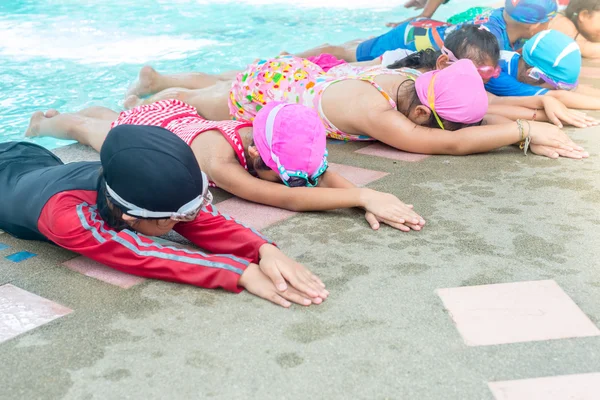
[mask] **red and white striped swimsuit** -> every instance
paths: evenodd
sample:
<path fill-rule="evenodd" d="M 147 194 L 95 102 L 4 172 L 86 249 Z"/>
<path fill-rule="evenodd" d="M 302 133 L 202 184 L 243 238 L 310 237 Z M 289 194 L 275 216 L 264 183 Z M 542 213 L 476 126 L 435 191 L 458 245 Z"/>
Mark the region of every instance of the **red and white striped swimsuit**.
<path fill-rule="evenodd" d="M 234 150 L 240 163 L 248 171 L 242 140 L 239 133 L 240 128 L 252 127 L 252 123 L 243 120 L 235 121 L 210 121 L 203 118 L 198 114 L 195 108 L 179 100 L 170 99 L 160 101 L 147 105 L 139 106 L 129 110 L 121 112 L 117 119 L 112 123 L 111 128 L 120 125 L 143 125 L 160 126 L 172 132 L 190 145 L 197 136 L 207 131 L 214 130 L 220 131 Z M 214 187 L 214 183 L 210 181 L 210 185 Z"/>

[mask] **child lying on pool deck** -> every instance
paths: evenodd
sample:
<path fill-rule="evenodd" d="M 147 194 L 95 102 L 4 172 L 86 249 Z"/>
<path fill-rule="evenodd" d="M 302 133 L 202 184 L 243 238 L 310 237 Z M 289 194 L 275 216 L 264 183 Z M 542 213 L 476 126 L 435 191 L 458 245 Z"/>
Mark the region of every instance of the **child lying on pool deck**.
<path fill-rule="evenodd" d="M 206 288 L 221 288 L 234 292 L 247 291 L 281 306 L 320 304 L 328 295 L 325 285 L 302 265 L 290 259 L 262 235 L 221 214 L 210 205 L 211 199 L 207 179 L 199 167 L 190 148 L 174 134 L 160 127 L 123 125 L 115 127 L 106 135 L 100 154 L 101 162 L 79 162 L 66 164 L 45 148 L 28 142 L 0 142 L 0 229 L 21 239 L 47 241 L 123 272 L 144 277 L 188 284 Z M 173 229 L 201 248 L 213 254 L 161 245 L 142 235 L 161 236 Z"/>
<path fill-rule="evenodd" d="M 490 80 L 486 85 L 486 89 L 491 93 L 501 97 L 496 102 L 508 104 L 516 100 L 502 98 L 509 96 L 551 96 L 559 100 L 568 107 L 580 109 L 600 110 L 600 90 L 579 88 L 578 84 L 581 67 L 581 52 L 576 42 L 564 34 L 554 30 L 547 30 L 537 34 L 525 44 L 522 55 L 515 52 L 502 52 L 500 64 L 502 71 L 499 77 Z"/>
<path fill-rule="evenodd" d="M 533 152 L 555 158 L 560 156 L 582 158 L 588 155 L 555 126 L 540 122 L 503 124 L 480 127 L 489 106 L 482 79 L 475 65 L 469 60 L 459 60 L 443 70 L 421 74 L 417 71 L 381 69 L 369 70 L 362 74 L 343 77 L 330 77 L 320 67 L 306 60 L 288 56 L 254 63 L 232 83 L 222 82 L 208 88 L 190 91 L 179 89 L 168 89 L 142 102 L 150 102 L 162 99 L 177 98 L 195 107 L 200 114 L 210 119 L 252 119 L 261 108 L 273 101 L 303 104 L 318 111 L 328 136 L 335 139 L 350 140 L 378 140 L 398 149 L 414 153 L 462 155 L 484 152 L 523 141 L 526 136 L 530 137 Z"/>
<path fill-rule="evenodd" d="M 406 49 L 417 51 L 429 48 L 440 50 L 443 46 L 446 36 L 463 25 L 461 24 L 454 25 L 447 23 L 424 18 L 420 18 L 403 23 L 384 34 L 367 40 L 357 39 L 338 46 L 326 44 L 295 55 L 305 58 L 325 53 L 331 54 L 349 62 L 373 60 L 381 56 L 387 51 L 399 49 Z M 506 0 L 505 7 L 497 9 L 489 15 L 478 16 L 468 23 L 482 25 L 496 36 L 501 50 L 515 51 L 522 47 L 523 43 L 537 33 L 548 28 L 549 22 L 557 14 L 557 7 L 556 0 L 523 0 L 516 2 L 512 0 Z"/>
<path fill-rule="evenodd" d="M 415 68 L 421 71 L 444 68 L 445 64 L 455 62 L 460 58 L 467 56 L 476 62 L 489 93 L 490 107 L 488 113 L 504 116 L 513 119 L 531 119 L 539 121 L 550 121 L 562 128 L 561 118 L 567 123 L 580 127 L 597 125 L 597 121 L 575 111 L 566 109 L 564 105 L 571 108 L 596 110 L 600 109 L 600 90 L 578 87 L 578 79 L 581 69 L 581 54 L 577 45 L 573 40 L 560 32 L 548 30 L 540 33 L 525 44 L 522 56 L 515 52 L 502 51 L 498 67 L 498 52 L 493 52 L 483 40 L 485 36 L 491 34 L 481 31 L 472 33 L 466 38 L 473 46 L 470 52 L 464 50 L 464 45 L 455 39 L 461 39 L 461 32 L 473 26 L 466 26 L 448 36 L 445 46 L 438 52 L 429 49 L 414 53 L 388 66 L 388 68 Z M 476 44 L 479 37 L 482 41 Z"/>
<path fill-rule="evenodd" d="M 485 84 L 501 74 L 501 69 L 498 64 L 500 56 L 497 40 L 493 34 L 475 25 L 466 25 L 448 35 L 443 49 L 445 53 L 428 50 L 416 53 L 406 50 L 398 50 L 385 53 L 381 60 L 349 64 L 330 55 L 324 54 L 309 60 L 320 66 L 329 77 L 340 78 L 368 73 L 369 68 L 385 66 L 396 68 L 406 67 L 416 69 L 420 72 L 446 68 L 458 59 L 470 59 L 475 65 Z M 579 127 L 586 127 L 596 124 L 595 120 L 580 113 L 566 108 L 560 101 L 548 96 L 543 96 L 540 103 L 540 98 L 511 98 L 510 101 L 504 100 L 500 104 L 495 100 L 496 96 L 490 96 L 490 105 L 489 114 L 500 115 L 512 119 L 531 119 L 535 113 L 535 121 L 550 121 L 562 128 L 561 121 Z M 148 103 L 163 98 L 175 97 L 188 100 L 193 94 L 180 89 L 173 89 L 143 101 L 138 96 L 144 96 L 168 89 L 174 85 L 191 90 L 201 89 L 217 82 L 223 84 L 226 80 L 224 76 L 216 76 L 200 73 L 195 73 L 168 75 L 160 74 L 148 66 L 141 69 L 136 85 L 131 86 L 130 93 L 138 94 L 129 96 L 126 101 L 126 107 L 132 104 Z M 397 57 L 405 57 L 397 63 Z"/>
<path fill-rule="evenodd" d="M 153 125 L 165 128 L 173 132 L 192 148 L 198 164 L 213 184 L 243 199 L 276 207 L 297 211 L 331 210 L 341 208 L 360 207 L 366 210 L 365 217 L 373 229 L 379 229 L 380 221 L 403 231 L 420 230 L 425 222 L 419 215 L 393 195 L 357 187 L 336 173 L 328 170 L 325 132 L 316 112 L 303 106 L 272 103 L 262 109 L 253 124 L 245 121 L 208 121 L 198 115 L 194 108 L 178 100 L 165 100 L 138 107 L 120 114 L 104 107 L 92 107 L 76 113 L 60 114 L 54 109 L 44 113 L 38 112 L 33 115 L 27 136 L 45 135 L 74 140 L 92 147 L 99 152 L 110 128 L 120 125 Z"/>

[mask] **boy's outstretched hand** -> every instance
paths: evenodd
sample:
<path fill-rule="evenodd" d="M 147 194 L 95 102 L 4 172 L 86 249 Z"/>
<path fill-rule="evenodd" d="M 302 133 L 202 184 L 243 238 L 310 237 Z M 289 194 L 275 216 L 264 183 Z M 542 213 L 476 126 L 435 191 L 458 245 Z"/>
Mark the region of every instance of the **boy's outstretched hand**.
<path fill-rule="evenodd" d="M 293 302 L 304 306 L 308 306 L 314 303 L 319 304 L 322 300 L 320 302 L 315 299 L 311 299 L 292 287 L 288 287 L 285 291 L 278 291 L 270 278 L 265 275 L 257 264 L 251 263 L 241 276 L 238 282 L 238 285 L 245 288 L 248 292 L 286 308 L 290 307 Z"/>
<path fill-rule="evenodd" d="M 259 248 L 260 265 L 251 264 L 241 276 L 239 284 L 244 287 L 250 292 L 284 307 L 289 307 L 291 302 L 307 306 L 313 304 L 319 304 L 328 297 L 329 293 L 320 279 L 314 275 L 304 266 L 288 257 L 276 247 L 270 244 L 265 244 Z"/>

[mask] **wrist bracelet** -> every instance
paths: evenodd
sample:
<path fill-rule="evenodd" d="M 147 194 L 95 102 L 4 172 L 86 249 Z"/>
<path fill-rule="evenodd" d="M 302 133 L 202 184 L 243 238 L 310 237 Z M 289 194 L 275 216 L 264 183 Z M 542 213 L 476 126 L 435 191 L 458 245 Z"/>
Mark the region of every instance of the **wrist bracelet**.
<path fill-rule="evenodd" d="M 528 121 L 524 121 L 527 122 L 528 128 L 527 137 L 523 140 L 520 142 L 519 147 L 522 151 L 523 150 L 526 156 L 531 142 L 531 138 L 530 134 L 531 130 L 531 126 L 529 122 Z"/>
<path fill-rule="evenodd" d="M 518 127 L 520 139 L 519 138 L 519 142 L 522 142 L 524 139 L 525 138 L 524 133 L 524 129 L 522 120 L 518 119 L 516 121 Z"/>

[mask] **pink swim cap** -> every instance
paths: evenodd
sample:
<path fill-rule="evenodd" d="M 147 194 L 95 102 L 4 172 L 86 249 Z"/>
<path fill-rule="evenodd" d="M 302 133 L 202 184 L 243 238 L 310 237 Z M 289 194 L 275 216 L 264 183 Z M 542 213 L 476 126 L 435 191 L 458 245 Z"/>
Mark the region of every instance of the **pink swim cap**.
<path fill-rule="evenodd" d="M 280 102 L 270 102 L 257 113 L 253 123 L 254 128 L 253 133 L 254 143 L 261 157 L 267 166 L 278 172 L 281 178 L 286 185 L 291 177 L 300 177 L 306 181 L 306 186 L 316 186 L 319 176 L 323 174 L 327 168 L 326 131 L 318 115 L 314 110 L 299 104 L 288 104 Z"/>
<path fill-rule="evenodd" d="M 436 112 L 441 118 L 453 122 L 467 124 L 472 124 L 482 120 L 488 109 L 488 100 L 482 79 L 472 61 L 467 59 L 461 59 L 444 69 L 428 72 L 417 78 L 415 85 L 418 97 L 422 104 L 427 106 Z"/>

